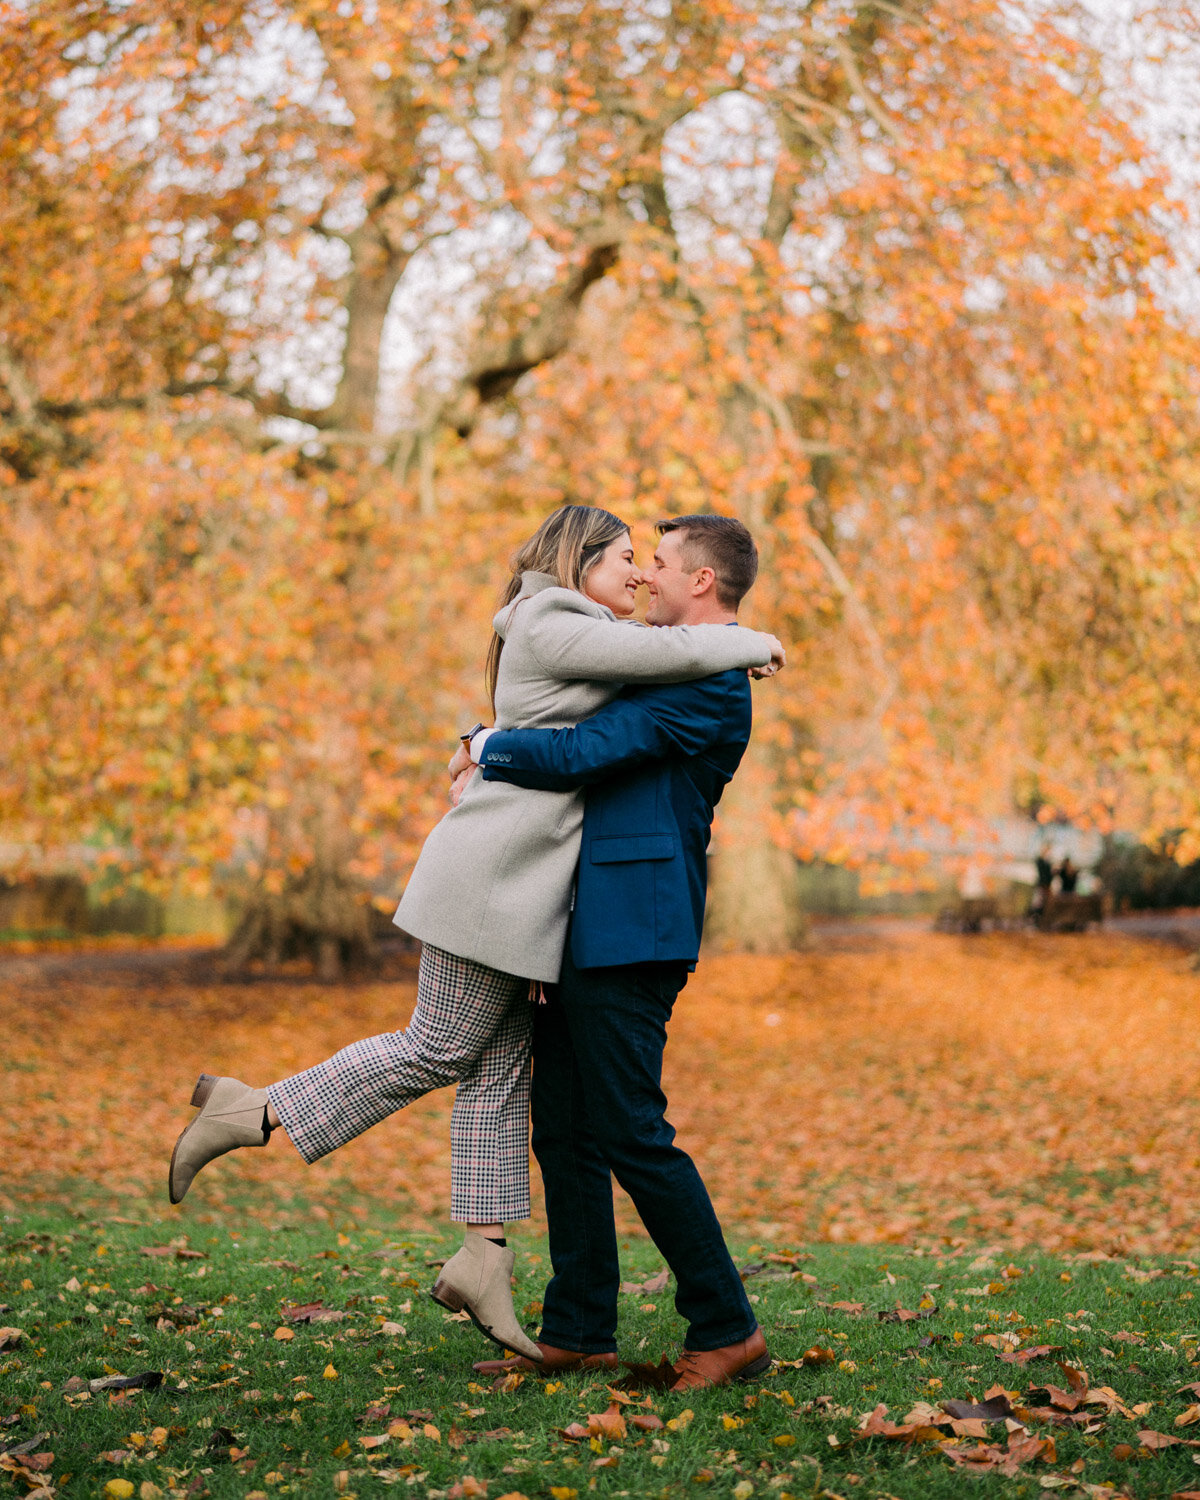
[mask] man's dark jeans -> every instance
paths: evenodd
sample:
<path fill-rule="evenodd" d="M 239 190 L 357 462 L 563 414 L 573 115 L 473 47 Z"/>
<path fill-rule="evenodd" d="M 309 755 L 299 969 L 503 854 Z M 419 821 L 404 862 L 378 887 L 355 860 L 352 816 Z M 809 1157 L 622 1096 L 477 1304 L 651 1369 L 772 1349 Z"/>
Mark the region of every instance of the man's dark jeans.
<path fill-rule="evenodd" d="M 673 1003 L 688 977 L 683 963 L 652 963 L 579 971 L 570 960 L 569 945 L 559 984 L 547 987 L 547 1004 L 536 1007 L 532 1112 L 534 1149 L 544 1180 L 553 1276 L 546 1292 L 541 1337 L 548 1345 L 588 1353 L 614 1351 L 620 1278 L 610 1170 L 632 1200 L 646 1228 L 677 1279 L 676 1309 L 690 1325 L 685 1346 L 699 1350 L 717 1349 L 747 1339 L 757 1325 L 701 1177 L 689 1156 L 673 1144 L 675 1131 L 665 1118 L 666 1099 L 661 1088 L 662 1060 Z"/>

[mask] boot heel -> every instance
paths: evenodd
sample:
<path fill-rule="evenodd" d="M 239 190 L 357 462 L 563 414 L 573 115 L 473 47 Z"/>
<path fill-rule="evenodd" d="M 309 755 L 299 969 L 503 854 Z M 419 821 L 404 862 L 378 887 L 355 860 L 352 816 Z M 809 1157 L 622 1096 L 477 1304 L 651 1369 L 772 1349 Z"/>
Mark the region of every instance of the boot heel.
<path fill-rule="evenodd" d="M 736 1377 L 739 1381 L 744 1381 L 765 1373 L 769 1370 L 772 1364 L 772 1357 L 768 1351 L 740 1371 Z"/>
<path fill-rule="evenodd" d="M 217 1080 L 216 1076 L 202 1073 L 199 1078 L 193 1092 L 190 1103 L 194 1107 L 200 1108 L 206 1103 Z"/>
<path fill-rule="evenodd" d="M 443 1307 L 455 1313 L 462 1311 L 466 1301 L 459 1292 L 450 1285 L 439 1279 L 435 1284 L 430 1295 L 434 1301 Z"/>

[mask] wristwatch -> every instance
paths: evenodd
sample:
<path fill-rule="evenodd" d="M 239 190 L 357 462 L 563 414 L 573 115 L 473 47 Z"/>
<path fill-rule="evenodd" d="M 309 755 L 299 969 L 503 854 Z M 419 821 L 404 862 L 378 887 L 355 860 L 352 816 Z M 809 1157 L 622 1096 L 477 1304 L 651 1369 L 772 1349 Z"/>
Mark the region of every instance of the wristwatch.
<path fill-rule="evenodd" d="M 461 742 L 469 751 L 471 738 L 486 726 L 480 721 L 475 724 L 472 728 L 459 736 Z"/>

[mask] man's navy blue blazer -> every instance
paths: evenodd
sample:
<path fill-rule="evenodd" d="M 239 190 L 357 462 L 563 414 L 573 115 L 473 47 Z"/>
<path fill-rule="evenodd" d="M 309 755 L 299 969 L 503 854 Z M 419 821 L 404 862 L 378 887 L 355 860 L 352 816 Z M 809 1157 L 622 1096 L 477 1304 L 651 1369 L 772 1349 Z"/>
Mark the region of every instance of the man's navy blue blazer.
<path fill-rule="evenodd" d="M 576 896 L 570 942 L 576 967 L 593 968 L 651 961 L 695 961 L 699 955 L 707 882 L 707 851 L 714 808 L 738 766 L 749 739 L 752 719 L 750 689 L 745 670 L 737 669 L 687 683 L 630 687 L 590 718 L 571 728 L 497 730 L 488 738 L 483 751 L 483 776 L 535 789 L 558 790 L 587 786 Z"/>

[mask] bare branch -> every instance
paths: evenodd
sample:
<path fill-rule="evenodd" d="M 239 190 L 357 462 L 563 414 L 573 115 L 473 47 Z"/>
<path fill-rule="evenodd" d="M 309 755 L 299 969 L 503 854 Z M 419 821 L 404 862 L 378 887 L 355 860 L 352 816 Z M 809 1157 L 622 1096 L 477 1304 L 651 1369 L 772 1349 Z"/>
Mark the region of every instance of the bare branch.
<path fill-rule="evenodd" d="M 538 313 L 520 333 L 486 344 L 461 381 L 458 395 L 444 408 L 443 419 L 463 437 L 469 434 L 481 407 L 504 398 L 525 373 L 561 353 L 569 344 L 585 292 L 618 262 L 623 235 L 610 230 L 609 234 L 592 246 L 583 262 L 544 300 Z"/>
<path fill-rule="evenodd" d="M 861 99 L 869 114 L 896 145 L 906 149 L 907 143 L 904 135 L 868 88 L 863 79 L 852 50 L 841 37 L 833 44 L 855 92 Z"/>
<path fill-rule="evenodd" d="M 807 527 L 803 539 L 804 543 L 818 561 L 843 599 L 849 613 L 867 645 L 869 656 L 882 684 L 872 715 L 872 721 L 878 723 L 898 690 L 897 678 L 887 659 L 882 640 L 866 606 L 832 550 L 812 527 Z M 831 455 L 838 451 L 829 444 L 810 444 L 797 433 L 791 417 L 783 403 L 769 389 L 751 380 L 746 387 L 769 414 L 785 444 L 795 452 L 806 456 Z"/>

